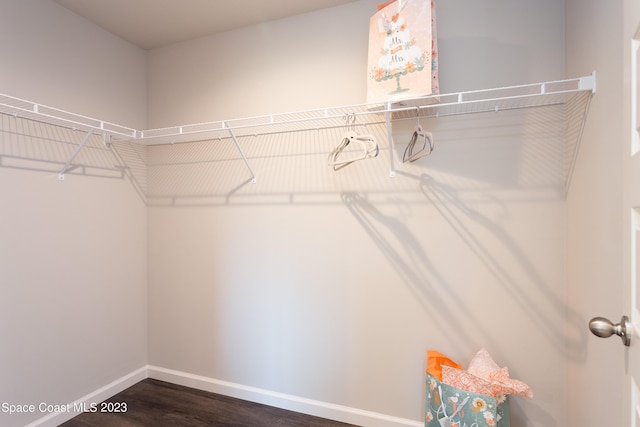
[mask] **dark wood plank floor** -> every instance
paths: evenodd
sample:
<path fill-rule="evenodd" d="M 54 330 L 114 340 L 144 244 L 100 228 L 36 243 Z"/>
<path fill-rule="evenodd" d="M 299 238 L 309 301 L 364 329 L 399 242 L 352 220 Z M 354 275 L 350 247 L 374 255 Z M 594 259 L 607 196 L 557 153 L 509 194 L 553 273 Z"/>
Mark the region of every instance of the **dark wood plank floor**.
<path fill-rule="evenodd" d="M 116 413 L 85 412 L 64 423 L 61 427 L 134 427 L 165 426 L 180 427 L 239 426 L 328 427 L 344 427 L 352 425 L 259 404 L 151 379 L 146 379 L 105 401 L 116 405 L 126 403 L 126 412 Z"/>

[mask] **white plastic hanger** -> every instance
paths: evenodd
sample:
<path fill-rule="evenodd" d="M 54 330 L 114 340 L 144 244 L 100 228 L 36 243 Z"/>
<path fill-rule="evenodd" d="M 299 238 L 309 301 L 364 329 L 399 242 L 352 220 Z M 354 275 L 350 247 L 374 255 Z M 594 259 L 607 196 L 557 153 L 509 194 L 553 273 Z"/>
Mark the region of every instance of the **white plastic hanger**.
<path fill-rule="evenodd" d="M 420 124 L 419 117 L 419 108 L 417 108 L 417 123 L 411 138 L 405 150 L 403 157 L 403 162 L 413 162 L 420 158 L 430 155 L 433 151 L 434 147 L 433 137 L 432 133 L 424 130 Z"/>
<path fill-rule="evenodd" d="M 349 114 L 345 116 L 345 121 L 349 129 L 343 135 L 340 144 L 335 147 L 329 155 L 328 160 L 328 165 L 333 167 L 334 170 L 338 170 L 356 161 L 372 158 L 377 156 L 379 152 L 379 147 L 372 134 L 359 134 L 352 129 L 355 122 L 356 114 Z M 354 150 L 347 150 L 347 147 L 351 149 Z"/>

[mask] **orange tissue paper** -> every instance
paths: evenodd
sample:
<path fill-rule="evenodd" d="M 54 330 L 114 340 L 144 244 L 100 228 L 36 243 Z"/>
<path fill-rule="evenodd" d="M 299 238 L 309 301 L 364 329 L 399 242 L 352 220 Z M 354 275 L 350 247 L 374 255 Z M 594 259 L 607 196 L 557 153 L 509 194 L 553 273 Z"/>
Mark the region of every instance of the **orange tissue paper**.
<path fill-rule="evenodd" d="M 433 350 L 427 350 L 427 372 L 442 382 L 442 367 L 445 366 L 450 367 L 461 370 L 462 366 L 441 353 L 437 351 Z"/>

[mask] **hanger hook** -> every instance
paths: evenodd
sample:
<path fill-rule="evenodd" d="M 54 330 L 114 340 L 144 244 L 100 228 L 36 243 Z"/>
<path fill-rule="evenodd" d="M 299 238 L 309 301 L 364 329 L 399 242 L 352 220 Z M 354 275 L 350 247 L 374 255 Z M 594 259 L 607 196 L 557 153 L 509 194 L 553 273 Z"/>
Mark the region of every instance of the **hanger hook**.
<path fill-rule="evenodd" d="M 346 125 L 349 130 L 352 130 L 354 125 L 356 121 L 356 114 L 354 113 L 347 113 L 344 118 L 345 122 Z"/>
<path fill-rule="evenodd" d="M 416 107 L 416 127 L 422 129 L 420 121 L 421 118 L 420 113 L 420 106 Z"/>

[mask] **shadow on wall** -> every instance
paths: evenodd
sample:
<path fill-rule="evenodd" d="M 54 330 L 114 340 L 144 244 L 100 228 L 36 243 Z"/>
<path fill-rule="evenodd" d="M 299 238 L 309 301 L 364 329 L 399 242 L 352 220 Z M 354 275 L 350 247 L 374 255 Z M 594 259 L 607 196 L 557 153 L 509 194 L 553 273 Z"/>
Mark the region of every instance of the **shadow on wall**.
<path fill-rule="evenodd" d="M 440 215 L 471 251 L 477 259 L 481 261 L 491 273 L 492 283 L 498 284 L 502 292 L 508 295 L 510 303 L 517 305 L 517 310 L 531 321 L 556 348 L 562 352 L 568 344 L 570 359 L 577 360 L 584 358 L 586 345 L 586 335 L 580 332 L 584 330 L 584 322 L 576 312 L 567 308 L 561 296 L 557 294 L 540 274 L 532 263 L 530 257 L 516 240 L 506 232 L 503 226 L 491 219 L 480 211 L 467 205 L 459 198 L 455 189 L 447 185 L 438 182 L 428 175 L 422 175 L 420 179 L 420 188 L 424 195 L 438 211 Z M 535 286 L 522 286 L 521 281 L 514 276 L 513 267 L 506 268 L 510 265 L 517 265 L 516 271 L 524 273 L 527 283 L 531 283 Z M 549 316 L 549 310 L 555 314 L 555 318 L 567 317 L 567 325 L 566 329 L 554 322 Z M 484 230 L 492 239 L 482 239 L 478 237 L 477 227 Z M 570 337 L 575 337 L 573 342 L 567 342 L 567 329 Z M 496 252 L 509 255 L 497 257 Z M 500 251 L 495 251 L 497 242 Z M 492 203 L 500 203 L 497 199 Z"/>
<path fill-rule="evenodd" d="M 423 245 L 412 231 L 401 220 L 384 214 L 362 194 L 354 193 L 342 193 L 343 202 L 380 251 L 393 267 L 396 272 L 431 316 L 435 325 L 429 326 L 442 331 L 458 331 L 450 336 L 452 345 L 463 353 L 470 343 L 480 344 L 468 325 L 480 324 L 471 314 L 462 295 L 457 294 L 456 288 L 440 272 L 425 251 Z M 497 347 L 497 342 L 488 342 L 492 347 Z"/>
<path fill-rule="evenodd" d="M 580 359 L 584 357 L 587 337 L 582 332 L 584 323 L 578 314 L 568 309 L 562 300 L 540 275 L 520 245 L 500 225 L 477 209 L 472 208 L 459 198 L 454 188 L 438 182 L 428 175 L 424 175 L 419 178 L 420 189 L 433 208 L 470 251 L 473 257 L 481 262 L 489 273 L 490 281 L 496 292 L 503 293 L 510 304 L 518 306 L 514 309 L 534 325 L 560 353 L 564 353 L 567 343 L 564 328 L 553 321 L 548 314 L 551 309 L 554 319 L 567 316 L 568 328 L 574 338 L 568 345 L 569 358 Z M 450 334 L 450 344 L 458 349 L 486 346 L 496 349 L 503 347 L 506 341 L 495 342 L 495 334 L 468 327 L 484 323 L 469 305 L 469 297 L 463 294 L 464 286 L 452 282 L 437 267 L 442 264 L 433 260 L 424 250 L 427 237 L 419 241 L 416 233 L 398 218 L 385 214 L 362 193 L 343 193 L 342 198 L 345 205 L 370 237 L 376 246 L 394 268 L 398 275 L 430 314 L 437 330 L 456 331 Z M 439 244 L 433 243 L 426 245 L 429 249 L 437 252 Z M 492 200 L 484 204 L 502 204 L 497 200 Z M 523 282 L 530 283 L 535 286 L 524 286 Z M 525 280 L 515 277 L 524 274 Z M 510 254 L 508 258 L 498 254 Z"/>
<path fill-rule="evenodd" d="M 87 133 L 7 115 L 0 115 L 0 168 L 17 169 L 51 174 L 51 179 L 59 179 L 59 175 L 64 169 L 64 177 L 71 179 L 75 176 L 83 176 L 95 178 L 128 180 L 142 201 L 146 203 L 147 184 L 146 175 L 146 147 L 129 142 L 105 143 L 102 135 L 93 134 L 74 159 L 74 154 Z M 73 158 L 66 171 L 64 166 Z"/>

